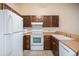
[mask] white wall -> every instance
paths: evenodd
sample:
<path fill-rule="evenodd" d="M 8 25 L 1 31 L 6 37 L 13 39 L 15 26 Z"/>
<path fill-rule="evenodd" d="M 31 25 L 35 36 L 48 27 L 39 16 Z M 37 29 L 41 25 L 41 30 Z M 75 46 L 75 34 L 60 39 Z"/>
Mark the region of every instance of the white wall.
<path fill-rule="evenodd" d="M 59 20 L 60 25 L 59 23 L 60 27 L 59 30 L 64 31 L 75 33 L 79 34 L 79 4 L 66 4 L 62 3 L 64 4 L 58 4 L 54 3 L 50 4 L 52 3 L 46 4 L 47 3 L 43 4 L 32 4 L 34 3 L 30 4 L 29 3 L 25 4 L 19 4 L 17 5 L 21 7 L 17 8 L 20 9 L 17 11 L 23 15 L 59 15 L 60 19 Z"/>
<path fill-rule="evenodd" d="M 59 20 L 60 24 L 60 30 L 63 31 L 75 33 L 77 33 L 78 35 L 79 31 L 79 25 L 78 27 L 79 23 L 79 4 L 28 4 L 24 5 L 24 3 L 21 11 L 22 15 L 59 15 L 60 19 L 59 18 L 60 22 Z"/>
<path fill-rule="evenodd" d="M 71 32 L 71 33 L 75 33 L 79 34 L 79 25 L 78 27 L 79 23 L 79 8 L 78 10 L 79 6 L 79 3 L 78 5 L 74 4 L 69 4 L 71 5 L 67 5 L 63 7 L 63 9 L 60 14 L 60 27 L 62 31 Z"/>

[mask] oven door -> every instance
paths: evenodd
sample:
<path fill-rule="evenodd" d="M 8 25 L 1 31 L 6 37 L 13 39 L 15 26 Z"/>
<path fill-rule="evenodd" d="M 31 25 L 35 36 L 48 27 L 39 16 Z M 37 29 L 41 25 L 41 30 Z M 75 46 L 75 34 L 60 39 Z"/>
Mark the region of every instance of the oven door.
<path fill-rule="evenodd" d="M 31 45 L 43 45 L 43 36 L 41 35 L 32 35 L 31 38 Z"/>

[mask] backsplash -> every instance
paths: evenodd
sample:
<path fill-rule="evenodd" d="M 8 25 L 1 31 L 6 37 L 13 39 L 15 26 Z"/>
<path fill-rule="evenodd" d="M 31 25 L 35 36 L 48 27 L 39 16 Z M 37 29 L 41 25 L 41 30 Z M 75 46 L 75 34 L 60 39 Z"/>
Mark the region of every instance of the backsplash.
<path fill-rule="evenodd" d="M 59 28 L 55 27 L 44 27 L 43 30 L 45 32 L 54 32 L 59 31 Z M 24 32 L 31 32 L 32 30 L 32 28 L 30 27 L 24 27 Z"/>
<path fill-rule="evenodd" d="M 43 28 L 44 32 L 55 32 L 59 30 L 59 28 L 55 27 L 45 27 Z"/>
<path fill-rule="evenodd" d="M 55 33 L 60 34 L 70 37 L 77 39 L 79 39 L 79 34 L 72 33 L 68 32 L 58 31 Z"/>

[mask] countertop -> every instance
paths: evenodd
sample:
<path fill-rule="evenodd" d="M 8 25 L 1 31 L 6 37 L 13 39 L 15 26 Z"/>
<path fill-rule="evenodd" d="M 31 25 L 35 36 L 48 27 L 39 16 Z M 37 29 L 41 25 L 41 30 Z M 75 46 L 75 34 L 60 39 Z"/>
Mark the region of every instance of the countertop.
<path fill-rule="evenodd" d="M 74 38 L 71 40 L 58 40 L 70 48 L 74 50 L 74 51 L 78 53 L 79 51 L 79 39 L 74 39 Z M 52 35 L 56 33 L 51 32 L 43 32 L 44 35 L 51 35 L 54 36 Z M 24 35 L 31 35 L 33 33 L 31 32 L 26 32 L 28 33 L 24 33 Z"/>
<path fill-rule="evenodd" d="M 54 32 L 43 32 L 44 35 L 49 35 L 56 34 Z M 33 33 L 31 32 L 26 32 L 28 33 L 24 33 L 24 35 L 31 35 Z"/>
<path fill-rule="evenodd" d="M 72 40 L 63 40 L 61 41 L 60 39 L 61 42 L 76 52 L 78 52 L 79 54 L 79 39 L 74 39 Z"/>

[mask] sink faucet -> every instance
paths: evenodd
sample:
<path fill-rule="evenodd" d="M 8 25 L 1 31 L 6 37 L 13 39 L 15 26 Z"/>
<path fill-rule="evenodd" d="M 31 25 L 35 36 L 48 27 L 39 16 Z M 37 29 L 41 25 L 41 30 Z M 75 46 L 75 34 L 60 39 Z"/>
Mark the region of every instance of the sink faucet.
<path fill-rule="evenodd" d="M 69 36 L 71 39 L 71 34 Z"/>
<path fill-rule="evenodd" d="M 69 35 L 65 34 L 66 37 Z"/>

